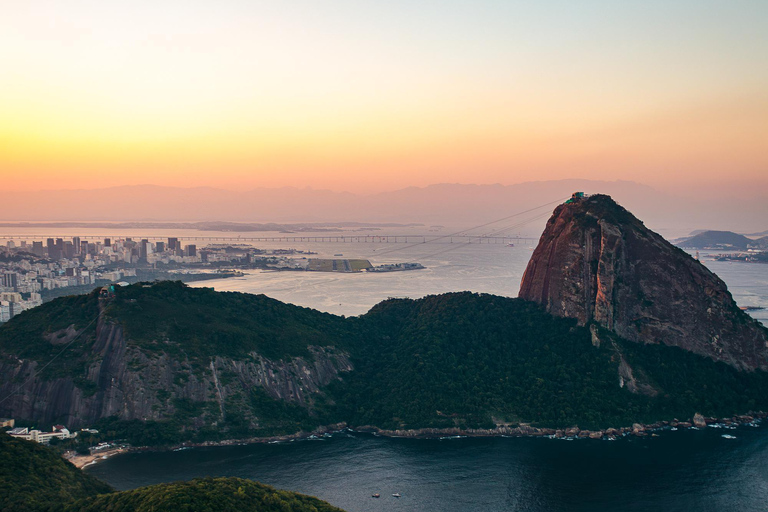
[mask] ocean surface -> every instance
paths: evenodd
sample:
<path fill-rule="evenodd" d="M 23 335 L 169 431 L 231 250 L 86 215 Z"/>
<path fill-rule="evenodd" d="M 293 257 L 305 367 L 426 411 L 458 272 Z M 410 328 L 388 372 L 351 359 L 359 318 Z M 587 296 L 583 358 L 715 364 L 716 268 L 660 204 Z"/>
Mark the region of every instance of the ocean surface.
<path fill-rule="evenodd" d="M 450 512 L 526 511 L 531 512 L 574 511 L 606 512 L 619 511 L 683 511 L 764 510 L 768 501 L 768 426 L 731 429 L 713 428 L 660 432 L 658 437 L 627 437 L 612 441 L 523 438 L 448 439 L 438 440 L 388 439 L 366 434 L 338 433 L 327 439 L 239 446 L 196 448 L 179 451 L 131 453 L 112 458 L 86 469 L 90 473 L 121 490 L 152 484 L 208 476 L 233 476 L 252 479 L 281 488 L 316 496 L 350 512 L 401 511 Z M 382 498 L 371 498 L 372 493 L 380 493 Z"/>
<path fill-rule="evenodd" d="M 190 286 L 212 287 L 219 291 L 236 291 L 250 293 L 262 293 L 279 300 L 336 314 L 349 316 L 363 314 L 376 304 L 389 297 L 403 297 L 418 298 L 431 294 L 462 291 L 470 291 L 512 297 L 517 296 L 524 271 L 536 243 L 532 241 L 510 247 L 500 244 L 450 244 L 446 243 L 408 244 L 294 244 L 295 248 L 315 251 L 319 254 L 311 257 L 331 257 L 342 253 L 344 258 L 367 258 L 375 265 L 402 262 L 418 262 L 425 266 L 423 270 L 383 273 L 339 273 L 252 271 L 243 278 L 215 280 L 194 283 Z M 700 251 L 700 261 L 724 280 L 738 305 L 768 308 L 768 264 L 717 261 L 713 259 L 714 252 Z M 748 312 L 768 326 L 768 309 Z"/>

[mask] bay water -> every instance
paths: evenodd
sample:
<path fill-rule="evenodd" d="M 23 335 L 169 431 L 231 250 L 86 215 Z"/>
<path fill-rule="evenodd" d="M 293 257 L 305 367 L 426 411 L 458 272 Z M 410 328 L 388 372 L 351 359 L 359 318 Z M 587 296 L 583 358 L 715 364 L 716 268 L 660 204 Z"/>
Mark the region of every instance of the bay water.
<path fill-rule="evenodd" d="M 698 430 L 660 431 L 657 437 L 625 437 L 614 441 L 580 440 L 569 441 L 540 438 L 471 438 L 418 440 L 377 437 L 373 435 L 341 432 L 329 438 L 269 444 L 184 449 L 180 451 L 130 453 L 109 459 L 89 468 L 88 472 L 122 490 L 140 486 L 205 476 L 237 476 L 318 497 L 350 512 L 401 511 L 447 512 L 468 511 L 486 512 L 517 511 L 543 512 L 562 511 L 681 511 L 764 510 L 768 499 L 768 426 L 740 427 L 736 429 L 708 428 Z M 372 493 L 381 493 L 381 498 L 372 498 Z"/>

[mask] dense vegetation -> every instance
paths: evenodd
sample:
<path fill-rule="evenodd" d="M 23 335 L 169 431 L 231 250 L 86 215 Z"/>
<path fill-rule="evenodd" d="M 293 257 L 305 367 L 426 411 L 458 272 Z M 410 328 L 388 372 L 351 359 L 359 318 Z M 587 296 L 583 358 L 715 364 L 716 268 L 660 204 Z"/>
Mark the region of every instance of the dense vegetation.
<path fill-rule="evenodd" d="M 315 498 L 287 491 L 283 491 L 255 482 L 238 478 L 205 478 L 182 482 L 153 485 L 132 490 L 98 496 L 82 500 L 67 507 L 64 512 L 221 512 L 226 511 L 249 512 L 342 512 L 341 510 Z"/>
<path fill-rule="evenodd" d="M 768 409 L 768 375 L 764 372 L 743 372 L 675 347 L 639 345 L 601 330 L 601 347 L 594 347 L 589 329 L 577 326 L 574 320 L 552 317 L 538 305 L 527 301 L 467 293 L 454 293 L 414 300 L 390 300 L 379 304 L 360 320 L 370 334 L 363 350 L 360 346 L 354 359 L 357 371 L 330 387 L 338 402 L 338 415 L 353 425 L 375 425 L 383 428 L 460 427 L 491 427 L 496 423 L 528 422 L 538 426 L 597 428 L 629 425 L 637 421 L 650 422 L 677 417 L 690 418 L 695 412 L 718 416 Z M 634 370 L 636 376 L 657 391 L 657 396 L 634 394 L 619 386 L 618 368 L 621 354 Z"/>
<path fill-rule="evenodd" d="M 108 304 L 105 317 L 120 321 L 132 344 L 151 354 L 165 353 L 177 359 L 204 365 L 210 361 L 211 355 L 244 359 L 253 351 L 272 359 L 308 355 L 307 346 L 345 346 L 350 338 L 343 318 L 309 309 L 283 303 L 265 296 L 229 292 L 219 293 L 207 288 L 190 288 L 179 281 L 163 281 L 152 284 L 142 283 L 116 289 L 114 298 Z M 83 377 L 84 370 L 93 357 L 90 349 L 96 329 L 96 319 L 99 314 L 99 288 L 89 294 L 60 297 L 56 301 L 22 313 L 0 327 L 0 352 L 22 359 L 29 359 L 45 364 L 58 354 L 70 339 L 65 332 L 70 326 L 76 331 L 86 329 L 74 344 L 56 358 L 56 363 L 46 370 L 45 377 L 71 376 L 76 379 Z"/>
<path fill-rule="evenodd" d="M 180 283 L 162 282 L 152 286 L 139 284 L 117 289 L 116 298 L 102 303 L 108 317 L 124 326 L 129 343 L 151 358 L 164 354 L 193 365 L 202 376 L 214 355 L 247 361 L 253 351 L 273 359 L 307 356 L 309 345 L 334 346 L 348 353 L 355 368 L 313 396 L 306 408 L 295 402 L 274 399 L 261 386 L 230 386 L 221 404 L 212 393 L 205 401 L 193 401 L 179 394 L 180 387 L 147 388 L 168 411 L 161 421 L 123 420 L 113 417 L 98 420 L 99 439 L 123 439 L 135 445 L 171 445 L 182 442 L 270 436 L 311 430 L 319 426 L 342 422 L 355 426 L 372 425 L 387 429 L 437 427 L 486 427 L 523 422 L 550 427 L 608 428 L 675 418 L 689 418 L 696 412 L 715 417 L 768 409 L 768 373 L 742 371 L 674 347 L 631 343 L 601 329 L 599 347 L 594 346 L 590 328 L 577 326 L 574 320 L 553 317 L 533 302 L 465 292 L 431 296 L 419 300 L 387 299 L 359 318 L 344 318 L 286 304 L 261 296 L 189 288 Z M 7 357 L 33 358 L 43 363 L 60 350 L 67 336 L 58 341 L 42 336 L 74 326 L 83 329 L 97 314 L 100 299 L 93 295 L 62 298 L 19 316 L 0 329 L 0 348 Z M 69 375 L 83 391 L 97 386 L 83 377 L 93 355 L 88 349 L 93 326 L 46 371 L 45 377 Z M 652 394 L 634 394 L 619 385 L 619 365 L 622 359 L 630 365 L 635 377 Z M 239 382 L 236 373 L 221 369 L 218 377 L 223 385 Z M 173 377 L 182 384 L 191 370 L 181 370 Z"/>
<path fill-rule="evenodd" d="M 575 321 L 551 317 L 534 303 L 488 295 L 454 293 L 417 300 L 390 300 L 380 304 L 361 319 L 370 333 L 364 350 L 357 351 L 355 360 L 357 371 L 333 387 L 342 410 L 341 415 L 356 426 L 366 424 L 389 428 L 443 427 L 461 426 L 493 427 L 495 421 L 568 425 L 573 423 L 594 424 L 617 421 L 624 398 L 617 385 L 616 367 L 609 352 L 594 350 L 588 330 L 576 326 Z"/>
<path fill-rule="evenodd" d="M 15 439 L 8 435 L 0 432 L 0 512 L 39 511 L 56 510 L 59 504 L 69 502 L 102 493 L 112 492 L 111 487 L 76 468 L 51 449 L 34 442 Z"/>
<path fill-rule="evenodd" d="M 315 498 L 287 491 L 283 491 L 255 482 L 238 478 L 206 478 L 183 482 L 156 485 L 115 493 L 111 487 L 64 461 L 56 451 L 35 442 L 17 439 L 0 432 L 0 512 L 143 512 L 214 512 L 227 511 L 250 512 L 342 512 L 341 510 Z"/>
<path fill-rule="evenodd" d="M 12 358 L 29 359 L 45 364 L 59 354 L 55 364 L 47 368 L 44 375 L 49 378 L 66 375 L 81 376 L 86 361 L 92 359 L 89 347 L 96 330 L 96 322 L 99 312 L 97 292 L 93 292 L 87 295 L 81 295 L 61 297 L 53 304 L 47 304 L 21 313 L 0 327 L 0 351 L 4 355 L 12 354 Z M 76 331 L 83 331 L 78 338 L 65 352 L 61 351 L 71 339 L 65 332 L 70 326 Z"/>
<path fill-rule="evenodd" d="M 162 446 L 175 445 L 186 441 L 197 442 L 277 436 L 311 430 L 335 422 L 334 412 L 325 406 L 322 411 L 310 411 L 294 403 L 273 399 L 260 388 L 252 388 L 247 397 L 236 395 L 226 400 L 226 421 L 218 421 L 218 403 L 213 401 L 205 402 L 194 402 L 183 399 L 175 399 L 176 413 L 170 418 L 163 421 L 121 420 L 115 416 L 104 418 L 91 425 L 100 432 L 92 440 L 82 441 L 90 446 L 99 441 L 120 440 L 136 446 Z M 185 428 L 191 420 L 204 414 L 216 419 L 216 423 L 209 422 L 200 428 L 194 429 Z M 77 439 L 66 442 L 65 446 L 74 448 L 83 444 Z M 259 425 L 255 427 L 247 420 L 247 416 L 256 416 L 259 420 Z M 319 404 L 326 405 L 325 396 L 319 396 Z"/>
<path fill-rule="evenodd" d="M 224 357 L 244 358 L 254 351 L 273 359 L 290 356 L 307 355 L 308 345 L 324 346 L 344 344 L 346 338 L 343 319 L 332 315 L 283 303 L 265 296 L 230 292 L 217 292 L 207 288 L 189 288 L 177 281 L 166 281 L 153 284 L 139 284 L 117 289 L 115 299 L 110 302 L 107 314 L 121 322 L 133 343 L 150 352 L 166 352 L 173 356 L 208 362 L 212 353 Z"/>

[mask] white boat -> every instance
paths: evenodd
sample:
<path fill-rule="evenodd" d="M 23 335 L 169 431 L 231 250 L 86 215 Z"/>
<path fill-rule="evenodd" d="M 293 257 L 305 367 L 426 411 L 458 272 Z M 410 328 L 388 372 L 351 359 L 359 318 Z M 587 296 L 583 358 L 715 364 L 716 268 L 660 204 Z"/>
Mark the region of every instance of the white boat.
<path fill-rule="evenodd" d="M 735 436 L 728 434 L 724 434 L 720 437 L 727 439 L 736 439 L 736 436 Z"/>
<path fill-rule="evenodd" d="M 393 493 L 395 494 L 392 494 L 392 496 L 397 498 L 401 497 L 401 494 L 397 493 Z"/>

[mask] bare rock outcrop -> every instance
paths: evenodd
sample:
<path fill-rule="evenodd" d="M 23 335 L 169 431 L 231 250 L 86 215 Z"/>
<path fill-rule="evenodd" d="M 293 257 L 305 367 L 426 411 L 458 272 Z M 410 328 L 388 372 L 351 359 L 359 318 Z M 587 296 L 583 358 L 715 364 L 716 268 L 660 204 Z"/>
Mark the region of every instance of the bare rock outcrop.
<path fill-rule="evenodd" d="M 98 320 L 95 336 L 90 339 L 90 361 L 86 378 L 76 380 L 69 376 L 57 377 L 38 373 L 38 363 L 8 357 L 0 361 L 0 396 L 10 395 L 0 407 L 0 415 L 38 421 L 43 424 L 62 423 L 74 428 L 86 426 L 102 418 L 114 416 L 124 420 L 164 420 L 173 416 L 178 398 L 194 403 L 219 402 L 221 417 L 226 414 L 226 404 L 232 397 L 247 397 L 253 388 L 262 390 L 271 397 L 311 408 L 314 397 L 341 373 L 351 371 L 353 367 L 346 353 L 331 347 L 309 346 L 309 356 L 274 361 L 254 352 L 245 361 L 215 356 L 204 369 L 187 361 L 173 359 L 165 354 L 149 355 L 127 341 L 121 324 L 109 322 L 102 317 Z M 59 338 L 76 336 L 70 327 Z M 210 421 L 196 418 L 194 427 Z M 253 424 L 258 424 L 258 417 L 249 418 Z"/>
<path fill-rule="evenodd" d="M 737 307 L 724 282 L 698 261 L 657 234 L 606 195 L 593 195 L 558 206 L 549 220 L 524 274 L 519 297 L 543 304 L 549 312 L 558 316 L 576 318 L 581 326 L 595 323 L 629 340 L 641 343 L 676 346 L 744 370 L 768 369 L 768 330 Z"/>

